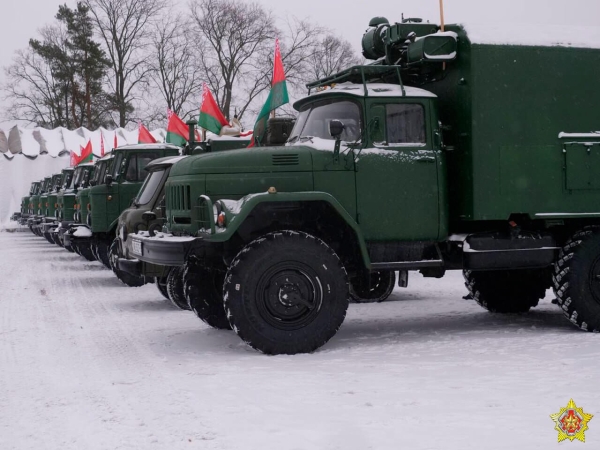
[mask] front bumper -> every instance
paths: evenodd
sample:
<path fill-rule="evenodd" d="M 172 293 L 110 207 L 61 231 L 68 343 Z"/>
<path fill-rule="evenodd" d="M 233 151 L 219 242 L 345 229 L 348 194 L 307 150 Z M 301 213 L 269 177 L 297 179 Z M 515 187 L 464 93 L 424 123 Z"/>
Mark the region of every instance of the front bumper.
<path fill-rule="evenodd" d="M 180 266 L 184 265 L 191 247 L 198 241 L 203 239 L 192 237 L 176 237 L 160 235 L 153 237 L 138 235 L 130 235 L 129 237 L 132 241 L 130 245 L 131 252 L 131 256 L 147 263 L 163 266 Z"/>
<path fill-rule="evenodd" d="M 68 230 L 62 234 L 63 244 L 66 246 L 71 246 L 74 244 L 78 246 L 86 245 L 90 245 L 92 241 L 92 235 L 86 236 L 81 236 L 77 235 L 78 228 L 87 228 L 86 226 L 79 224 L 72 224 Z"/>

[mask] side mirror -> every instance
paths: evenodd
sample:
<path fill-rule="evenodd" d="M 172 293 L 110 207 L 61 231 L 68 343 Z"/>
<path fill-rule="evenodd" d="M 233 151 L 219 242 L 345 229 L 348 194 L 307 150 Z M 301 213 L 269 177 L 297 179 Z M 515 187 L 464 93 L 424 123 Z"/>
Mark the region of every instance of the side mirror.
<path fill-rule="evenodd" d="M 337 163 L 339 161 L 339 157 L 341 144 L 341 136 L 346 126 L 339 120 L 330 120 L 329 127 L 329 132 L 331 136 L 335 139 L 334 156 L 334 163 Z"/>
<path fill-rule="evenodd" d="M 113 179 L 112 175 L 108 174 L 105 177 L 105 184 L 109 186 L 113 183 Z"/>
<path fill-rule="evenodd" d="M 331 120 L 329 124 L 329 132 L 331 136 L 337 140 L 339 140 L 345 128 L 345 125 L 339 120 Z"/>

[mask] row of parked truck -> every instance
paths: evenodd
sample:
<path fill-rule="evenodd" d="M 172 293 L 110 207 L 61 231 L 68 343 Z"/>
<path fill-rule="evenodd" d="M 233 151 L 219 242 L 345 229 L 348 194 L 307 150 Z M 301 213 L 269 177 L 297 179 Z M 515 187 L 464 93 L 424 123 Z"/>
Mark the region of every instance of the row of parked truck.
<path fill-rule="evenodd" d="M 503 38 L 479 41 L 460 25 L 442 27 L 411 18 L 392 25 L 385 18 L 374 18 L 363 40 L 364 55 L 372 64 L 353 67 L 308 85 L 309 95 L 293 104 L 299 114 L 290 132 L 284 120 L 271 122 L 272 145 L 249 149 L 232 139 L 213 145 L 195 142 L 192 125 L 187 148 L 159 145 L 121 147 L 93 165 L 86 164 L 33 184 L 30 196 L 24 199 L 19 219 L 39 235 L 89 259 L 99 259 L 130 287 L 152 282 L 177 306 L 191 309 L 212 328 L 232 329 L 252 347 L 268 354 L 311 352 L 326 343 L 342 325 L 351 296 L 358 301 L 383 301 L 396 285 L 407 286 L 409 271 L 418 271 L 425 277 L 441 278 L 449 270 L 462 270 L 471 298 L 492 313 L 525 313 L 535 306 L 553 286 L 560 308 L 571 323 L 585 331 L 600 331 L 600 189 L 595 170 L 600 168 L 600 132 L 600 91 L 596 77 L 600 66 L 599 48 L 575 48 L 552 41 L 532 45 L 498 44 Z"/>

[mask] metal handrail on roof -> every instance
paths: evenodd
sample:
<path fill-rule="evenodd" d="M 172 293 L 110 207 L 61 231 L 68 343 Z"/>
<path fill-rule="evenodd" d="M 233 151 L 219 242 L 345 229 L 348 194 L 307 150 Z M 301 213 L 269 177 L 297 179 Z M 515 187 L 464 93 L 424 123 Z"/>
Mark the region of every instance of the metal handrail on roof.
<path fill-rule="evenodd" d="M 309 90 L 309 96 L 313 88 L 314 89 L 340 83 L 349 82 L 363 85 L 365 92 L 365 97 L 368 96 L 368 91 L 367 84 L 371 82 L 381 81 L 386 78 L 393 77 L 397 78 L 397 82 L 401 88 L 403 96 L 406 95 L 404 86 L 401 75 L 401 71 L 402 67 L 397 65 L 361 65 L 354 66 L 332 75 L 307 84 L 306 86 Z"/>

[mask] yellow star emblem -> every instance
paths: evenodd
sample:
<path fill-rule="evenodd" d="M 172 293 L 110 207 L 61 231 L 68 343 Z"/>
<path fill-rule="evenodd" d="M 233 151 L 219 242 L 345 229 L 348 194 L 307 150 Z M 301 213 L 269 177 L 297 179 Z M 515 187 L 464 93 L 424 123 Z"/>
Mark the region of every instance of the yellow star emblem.
<path fill-rule="evenodd" d="M 559 412 L 550 416 L 555 423 L 555 430 L 558 431 L 558 443 L 568 439 L 571 441 L 577 439 L 585 443 L 585 431 L 588 430 L 588 423 L 593 417 L 593 415 L 584 412 L 582 408 L 578 408 L 572 398 L 565 408 L 561 408 Z"/>

